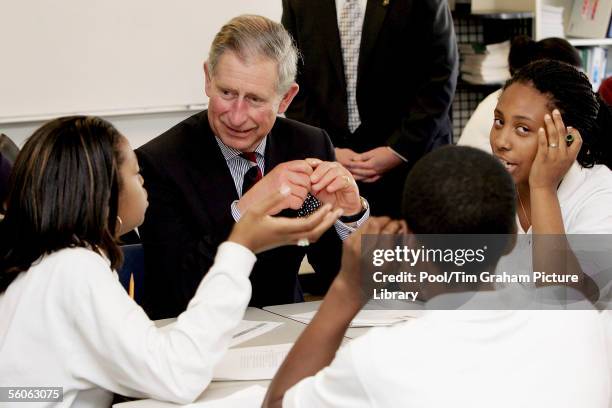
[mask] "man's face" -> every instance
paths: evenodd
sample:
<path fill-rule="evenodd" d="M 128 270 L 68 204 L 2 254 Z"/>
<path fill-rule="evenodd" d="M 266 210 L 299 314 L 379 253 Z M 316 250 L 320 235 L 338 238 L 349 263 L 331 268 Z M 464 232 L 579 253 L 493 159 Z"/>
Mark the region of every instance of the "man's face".
<path fill-rule="evenodd" d="M 244 152 L 254 151 L 258 144 L 270 131 L 275 121 L 277 114 L 284 113 L 298 90 L 297 84 L 293 84 L 289 91 L 284 95 L 279 95 L 277 91 L 277 64 L 269 58 L 259 57 L 244 61 L 231 51 L 227 51 L 220 56 L 213 75 L 207 63 L 204 67 L 206 83 L 205 87 L 206 93 L 209 98 L 208 113 L 209 123 L 214 133 L 226 145 Z"/>

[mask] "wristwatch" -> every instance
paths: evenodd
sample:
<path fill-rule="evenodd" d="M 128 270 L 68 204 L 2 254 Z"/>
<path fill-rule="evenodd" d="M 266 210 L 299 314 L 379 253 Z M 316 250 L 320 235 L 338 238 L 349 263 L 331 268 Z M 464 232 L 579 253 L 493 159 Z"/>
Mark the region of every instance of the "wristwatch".
<path fill-rule="evenodd" d="M 360 196 L 361 210 L 361 211 L 353 215 L 347 216 L 343 216 L 339 217 L 339 220 L 343 223 L 352 223 L 360 220 L 364 215 L 368 209 L 369 207 L 367 200 Z"/>

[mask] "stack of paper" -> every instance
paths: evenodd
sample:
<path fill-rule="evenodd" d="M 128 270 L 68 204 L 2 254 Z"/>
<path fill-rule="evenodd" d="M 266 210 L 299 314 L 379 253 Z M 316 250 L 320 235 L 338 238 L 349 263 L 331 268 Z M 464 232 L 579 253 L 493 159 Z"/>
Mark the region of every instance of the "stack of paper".
<path fill-rule="evenodd" d="M 467 82 L 478 84 L 489 84 L 502 83 L 507 80 L 510 76 L 508 64 L 508 56 L 510 48 L 510 42 L 506 41 L 502 43 L 486 45 L 476 44 L 463 44 L 458 47 L 461 55 L 461 74 L 463 79 Z"/>
<path fill-rule="evenodd" d="M 251 339 L 259 336 L 274 329 L 283 324 L 279 322 L 257 321 L 242 320 L 239 325 L 232 333 L 232 339 L 230 343 L 230 348 Z"/>
<path fill-rule="evenodd" d="M 287 343 L 275 345 L 239 348 L 229 350 L 213 370 L 213 381 L 252 380 L 271 380 L 292 347 L 293 343 Z"/>
<path fill-rule="evenodd" d="M 423 312 L 415 310 L 361 310 L 352 321 L 350 325 L 351 328 L 365 327 L 388 326 L 417 317 Z M 310 323 L 317 311 L 310 312 L 292 315 L 289 317 L 306 324 Z"/>
<path fill-rule="evenodd" d="M 543 4 L 541 7 L 542 14 L 541 21 L 541 38 L 556 37 L 563 38 L 565 37 L 563 20 L 564 7 L 559 7 Z"/>
<path fill-rule="evenodd" d="M 261 407 L 266 393 L 266 388 L 259 385 L 255 385 L 236 392 L 226 397 L 212 400 L 207 400 L 185 405 L 186 408 L 228 408 L 239 407 L 243 408 L 256 407 Z"/>

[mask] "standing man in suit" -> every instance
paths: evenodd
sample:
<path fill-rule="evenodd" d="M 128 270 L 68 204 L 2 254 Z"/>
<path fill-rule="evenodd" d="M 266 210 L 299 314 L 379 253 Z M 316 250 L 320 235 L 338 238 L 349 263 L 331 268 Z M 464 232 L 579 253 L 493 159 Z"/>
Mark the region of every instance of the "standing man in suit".
<path fill-rule="evenodd" d="M 239 16 L 223 26 L 213 41 L 208 59 L 204 65 L 206 94 L 209 98 L 208 110 L 195 114 L 137 150 L 149 196 L 149 205 L 141 232 L 145 254 L 145 310 L 154 319 L 174 316 L 183 311 L 205 273 L 213 262 L 217 246 L 226 239 L 233 225 L 251 206 L 279 189 L 291 189 L 287 199 L 270 213 L 291 216 L 306 215 L 322 203 L 342 208 L 344 216 L 313 245 L 300 237 L 296 237 L 296 246 L 283 247 L 260 254 L 250 277 L 253 289 L 251 305 L 260 306 L 292 302 L 296 297 L 298 268 L 305 253 L 326 287 L 330 284 L 339 269 L 341 241 L 358 227 L 368 216 L 367 202 L 360 197 L 357 184 L 347 169 L 335 162 L 334 149 L 325 131 L 277 116 L 284 113 L 298 91 L 296 82 L 297 52 L 287 31 L 279 24 L 259 16 Z"/>
<path fill-rule="evenodd" d="M 426 152 L 452 141 L 452 128 L 449 113 L 455 90 L 458 67 L 458 56 L 452 18 L 446 0 L 283 0 L 282 23 L 293 36 L 302 55 L 297 81 L 300 89 L 286 116 L 324 129 L 329 133 L 335 148 L 337 160 L 350 170 L 371 205 L 372 214 L 399 217 L 403 184 L 410 167 Z"/>

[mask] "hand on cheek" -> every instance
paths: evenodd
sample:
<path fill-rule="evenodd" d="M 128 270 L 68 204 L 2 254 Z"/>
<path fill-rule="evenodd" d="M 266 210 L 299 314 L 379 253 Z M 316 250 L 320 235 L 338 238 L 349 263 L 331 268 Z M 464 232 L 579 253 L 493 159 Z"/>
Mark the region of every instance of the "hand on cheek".
<path fill-rule="evenodd" d="M 556 108 L 552 114 L 546 114 L 544 120 L 544 127 L 538 130 L 538 136 L 537 151 L 529 175 L 529 184 L 531 189 L 552 189 L 556 190 L 560 182 L 576 159 L 582 144 L 582 139 L 579 131 L 571 127 L 566 127 L 559 112 Z M 566 142 L 566 135 L 571 134 L 574 140 L 569 147 Z"/>

